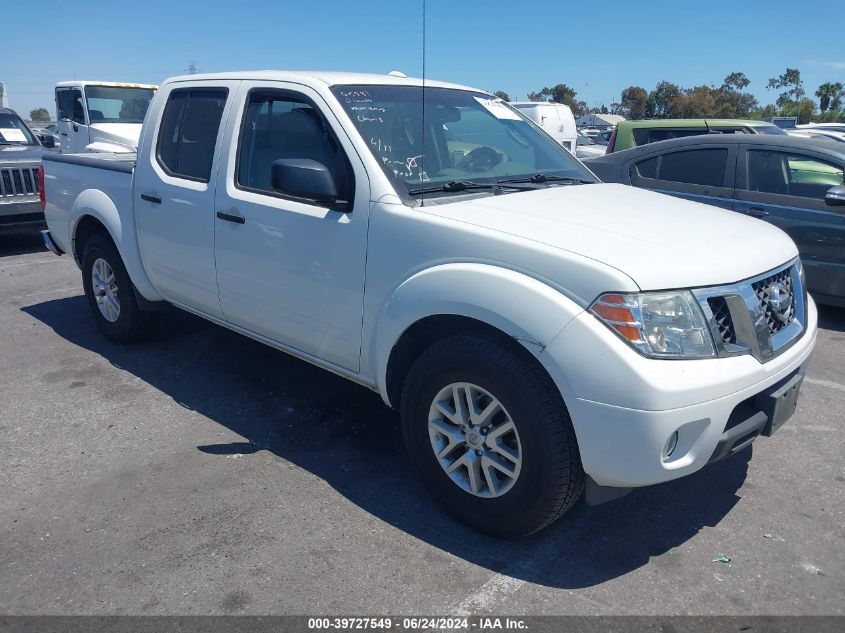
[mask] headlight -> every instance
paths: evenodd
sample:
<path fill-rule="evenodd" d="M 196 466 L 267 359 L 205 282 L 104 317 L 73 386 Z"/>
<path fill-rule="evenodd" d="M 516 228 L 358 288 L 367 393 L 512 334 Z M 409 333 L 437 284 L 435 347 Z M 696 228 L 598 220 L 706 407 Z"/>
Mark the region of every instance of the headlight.
<path fill-rule="evenodd" d="M 601 295 L 590 307 L 590 311 L 623 339 L 643 355 L 656 358 L 703 358 L 715 356 L 715 350 L 711 335 L 703 314 L 692 294 L 686 291 L 629 294 L 609 293 Z"/>

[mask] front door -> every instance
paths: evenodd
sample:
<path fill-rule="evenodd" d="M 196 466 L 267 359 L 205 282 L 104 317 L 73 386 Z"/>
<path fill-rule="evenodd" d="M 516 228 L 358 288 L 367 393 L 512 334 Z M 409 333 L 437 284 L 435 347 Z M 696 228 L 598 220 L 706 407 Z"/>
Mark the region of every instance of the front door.
<path fill-rule="evenodd" d="M 56 97 L 57 113 L 60 148 L 62 153 L 77 153 L 84 152 L 86 147 L 89 143 L 89 136 L 88 123 L 85 116 L 84 98 L 81 88 L 70 87 L 72 88 L 56 88 Z"/>
<path fill-rule="evenodd" d="M 767 146 L 754 146 L 750 144 L 742 146 L 737 166 L 737 192 L 734 210 L 769 221 L 789 234 L 798 247 L 804 265 L 809 291 L 819 295 L 845 297 L 845 212 L 842 207 L 828 206 L 823 198 L 828 189 L 837 184 L 843 184 L 843 165 L 828 156 L 804 150 Z"/>
<path fill-rule="evenodd" d="M 213 317 L 221 317 L 214 260 L 215 197 L 215 170 L 221 150 L 222 128 L 238 81 L 171 83 L 155 101 L 147 120 L 156 124 L 144 128 L 135 176 L 134 206 L 143 263 L 151 282 L 167 300 Z"/>
<path fill-rule="evenodd" d="M 304 353 L 356 372 L 359 367 L 369 204 L 369 187 L 364 167 L 347 136 L 318 93 L 300 85 L 243 83 L 227 143 L 226 164 L 220 168 L 216 199 L 217 219 L 215 229 L 217 277 L 222 309 L 227 321 Z M 277 159 L 310 159 L 324 164 L 334 176 L 340 198 L 331 205 L 292 196 L 271 184 L 271 164 Z"/>

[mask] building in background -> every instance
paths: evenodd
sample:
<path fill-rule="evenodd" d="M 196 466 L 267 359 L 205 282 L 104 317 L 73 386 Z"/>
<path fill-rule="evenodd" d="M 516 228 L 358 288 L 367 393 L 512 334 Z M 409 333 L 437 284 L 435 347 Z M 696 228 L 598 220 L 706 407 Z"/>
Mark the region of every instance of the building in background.
<path fill-rule="evenodd" d="M 602 130 L 615 127 L 619 122 L 627 120 L 623 116 L 610 114 L 588 114 L 579 116 L 576 120 L 576 124 L 579 129 L 588 127 L 602 129 Z"/>

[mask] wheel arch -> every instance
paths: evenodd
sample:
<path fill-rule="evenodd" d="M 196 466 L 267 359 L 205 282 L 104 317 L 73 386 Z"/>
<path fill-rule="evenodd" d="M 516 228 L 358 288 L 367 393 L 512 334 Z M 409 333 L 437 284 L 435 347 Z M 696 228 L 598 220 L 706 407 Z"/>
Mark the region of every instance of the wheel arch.
<path fill-rule="evenodd" d="M 82 266 L 82 257 L 85 243 L 92 235 L 101 234 L 111 240 L 119 254 L 134 286 L 141 298 L 151 302 L 160 301 L 161 297 L 150 282 L 141 263 L 139 249 L 134 231 L 128 230 L 113 200 L 103 190 L 89 189 L 82 192 L 76 199 L 71 210 L 70 238 L 72 255 L 78 266 Z"/>
<path fill-rule="evenodd" d="M 549 374 L 537 359 L 544 349 L 572 318 L 583 311 L 583 307 L 547 284 L 519 272 L 487 264 L 441 264 L 417 273 L 401 284 L 386 302 L 374 331 L 370 360 L 378 390 L 388 405 L 398 407 L 403 383 L 409 369 L 421 352 L 436 341 L 461 332 L 477 330 L 499 339 L 512 348 L 532 357 L 545 374 Z"/>

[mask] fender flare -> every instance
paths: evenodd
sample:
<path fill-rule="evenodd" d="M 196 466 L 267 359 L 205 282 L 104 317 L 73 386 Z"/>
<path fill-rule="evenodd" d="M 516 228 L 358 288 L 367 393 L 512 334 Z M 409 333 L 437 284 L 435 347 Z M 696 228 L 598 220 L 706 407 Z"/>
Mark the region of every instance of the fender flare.
<path fill-rule="evenodd" d="M 148 301 L 159 301 L 163 299 L 152 285 L 144 270 L 135 234 L 131 226 L 125 226 L 120 214 L 113 200 L 103 191 L 96 189 L 87 189 L 78 195 L 71 208 L 70 237 L 72 252 L 77 263 L 81 268 L 80 253 L 77 252 L 76 237 L 77 228 L 82 219 L 89 216 L 99 221 L 105 228 L 117 248 L 132 282 L 141 296 Z"/>
<path fill-rule="evenodd" d="M 399 285 L 389 297 L 380 313 L 372 334 L 368 361 L 378 390 L 385 402 L 389 403 L 387 387 L 387 368 L 393 348 L 408 328 L 424 318 L 441 315 L 462 316 L 478 320 L 511 336 L 537 357 L 554 338 L 572 319 L 583 311 L 584 307 L 542 281 L 519 272 L 489 264 L 467 263 L 450 263 L 431 267 L 416 273 Z"/>

